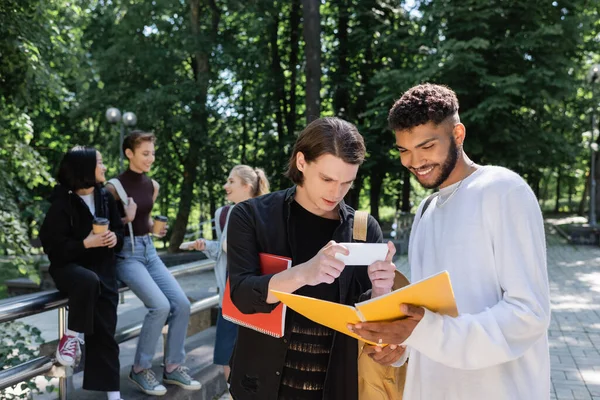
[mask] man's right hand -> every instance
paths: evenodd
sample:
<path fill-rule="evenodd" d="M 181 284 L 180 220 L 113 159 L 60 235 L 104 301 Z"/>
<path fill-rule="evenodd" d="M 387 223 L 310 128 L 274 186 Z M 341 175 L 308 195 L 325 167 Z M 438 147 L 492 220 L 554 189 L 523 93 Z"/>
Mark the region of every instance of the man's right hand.
<path fill-rule="evenodd" d="M 124 207 L 125 215 L 127 222 L 130 222 L 134 220 L 136 213 L 137 209 L 137 205 L 132 197 L 128 197 L 128 202 L 127 206 Z"/>
<path fill-rule="evenodd" d="M 114 233 L 108 230 L 101 234 L 94 234 L 93 229 L 88 236 L 84 240 L 84 247 L 87 248 L 104 247 L 109 246 L 112 242 L 112 237 Z"/>
<path fill-rule="evenodd" d="M 335 253 L 340 253 L 345 255 L 349 255 L 349 250 L 345 247 L 339 244 L 334 241 L 330 241 L 327 245 L 320 250 L 314 257 L 302 265 L 301 275 L 305 285 L 315 286 L 322 283 L 332 284 L 340 275 L 345 267 L 344 262 L 335 258 Z"/>

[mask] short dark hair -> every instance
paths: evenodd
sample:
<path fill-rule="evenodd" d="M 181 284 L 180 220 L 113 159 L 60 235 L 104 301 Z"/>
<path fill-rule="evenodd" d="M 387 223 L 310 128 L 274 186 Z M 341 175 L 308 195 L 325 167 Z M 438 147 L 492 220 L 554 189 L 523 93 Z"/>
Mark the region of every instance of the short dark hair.
<path fill-rule="evenodd" d="M 458 118 L 459 103 L 455 92 L 446 86 L 434 84 L 426 83 L 414 87 L 405 92 L 400 99 L 396 101 L 389 112 L 388 119 L 389 128 L 393 131 L 397 131 L 408 130 L 416 126 L 432 122 L 436 125 L 440 124 L 450 117 L 456 116 Z"/>
<path fill-rule="evenodd" d="M 122 146 L 122 150 L 124 155 L 126 154 L 126 150 L 129 149 L 133 152 L 135 152 L 135 149 L 141 145 L 141 143 L 146 141 L 150 142 L 155 143 L 156 139 L 155 135 L 152 133 L 139 130 L 135 130 L 130 133 L 124 138 Z"/>
<path fill-rule="evenodd" d="M 95 173 L 97 162 L 97 152 L 95 148 L 82 146 L 76 146 L 66 152 L 63 157 L 60 164 L 57 176 L 57 181 L 68 190 L 73 191 L 92 187 L 96 185 L 96 178 Z"/>
<path fill-rule="evenodd" d="M 324 117 L 312 121 L 299 135 L 293 149 L 285 176 L 292 180 L 295 184 L 300 185 L 303 183 L 304 179 L 303 173 L 297 169 L 296 162 L 296 156 L 298 152 L 302 152 L 307 162 L 313 162 L 321 156 L 325 154 L 331 154 L 341 159 L 348 164 L 359 165 L 364 162 L 366 149 L 364 139 L 357 129 L 355 125 L 342 119 L 334 117 Z"/>

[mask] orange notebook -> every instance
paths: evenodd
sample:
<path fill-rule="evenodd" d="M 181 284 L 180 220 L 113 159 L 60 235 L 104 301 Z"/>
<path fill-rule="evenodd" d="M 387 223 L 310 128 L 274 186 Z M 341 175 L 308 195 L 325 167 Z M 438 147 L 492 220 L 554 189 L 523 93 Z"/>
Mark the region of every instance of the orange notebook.
<path fill-rule="evenodd" d="M 265 334 L 279 338 L 283 336 L 284 332 L 286 310 L 287 306 L 281 303 L 269 313 L 244 314 L 235 306 L 231 300 L 230 287 L 230 282 L 228 277 L 226 284 L 222 307 L 222 314 L 225 319 L 229 321 Z M 291 267 L 292 261 L 290 258 L 264 253 L 259 253 L 260 266 L 262 275 L 279 273 Z"/>
<path fill-rule="evenodd" d="M 421 306 L 438 313 L 454 317 L 459 316 L 449 275 L 447 271 L 443 271 L 437 274 L 394 291 L 388 294 L 358 303 L 353 306 L 346 305 L 288 293 L 270 290 L 279 300 L 294 310 L 315 322 L 371 344 L 378 344 L 366 340 L 347 329 L 347 324 L 354 324 L 361 322 L 391 321 L 405 317 L 400 311 L 399 305 L 403 303 Z"/>

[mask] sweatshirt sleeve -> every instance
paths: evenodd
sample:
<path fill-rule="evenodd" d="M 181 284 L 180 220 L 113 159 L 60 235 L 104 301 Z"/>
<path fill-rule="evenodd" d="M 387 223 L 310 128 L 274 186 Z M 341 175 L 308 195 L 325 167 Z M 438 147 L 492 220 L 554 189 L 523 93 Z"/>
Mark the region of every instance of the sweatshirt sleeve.
<path fill-rule="evenodd" d="M 514 360 L 520 357 L 546 333 L 550 319 L 549 289 L 547 271 L 545 237 L 542 216 L 535 196 L 528 185 L 524 184 L 513 188 L 504 194 L 493 213 L 486 222 L 492 233 L 495 263 L 498 281 L 502 292 L 502 299 L 495 305 L 477 314 L 463 314 L 456 318 L 445 316 L 426 310 L 424 316 L 410 336 L 404 343 L 431 359 L 449 367 L 469 370 L 485 368 Z"/>
<path fill-rule="evenodd" d="M 54 203 L 50 206 L 40 230 L 40 238 L 45 252 L 48 256 L 51 263 L 58 265 L 63 265 L 72 262 L 80 257 L 85 250 L 83 239 L 78 239 L 73 236 L 73 231 L 70 225 L 70 216 L 58 205 Z"/>
<path fill-rule="evenodd" d="M 216 260 L 221 250 L 221 247 L 218 241 L 206 240 L 205 241 L 205 250 L 203 250 L 203 253 L 209 258 L 213 260 Z"/>
<path fill-rule="evenodd" d="M 256 231 L 253 218 L 243 202 L 232 209 L 227 230 L 227 242 L 228 249 L 227 258 L 231 288 L 231 299 L 234 304 L 244 314 L 267 313 L 273 310 L 279 303 L 267 304 L 269 282 L 274 274 L 261 275 L 259 260 L 259 250 L 257 244 Z"/>

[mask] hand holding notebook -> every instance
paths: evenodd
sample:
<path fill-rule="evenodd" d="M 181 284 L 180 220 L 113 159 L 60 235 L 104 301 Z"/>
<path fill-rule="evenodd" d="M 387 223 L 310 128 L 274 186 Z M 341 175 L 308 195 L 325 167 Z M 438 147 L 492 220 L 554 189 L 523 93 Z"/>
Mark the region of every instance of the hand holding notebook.
<path fill-rule="evenodd" d="M 223 300 L 222 309 L 222 314 L 225 319 L 244 327 L 255 330 L 262 333 L 279 338 L 283 336 L 285 324 L 286 306 L 281 303 L 269 313 L 243 314 L 233 303 L 231 299 L 230 279 L 227 279 Z M 271 274 L 275 274 L 290 268 L 292 263 L 290 258 L 264 253 L 259 253 L 260 268 L 262 275 Z"/>
<path fill-rule="evenodd" d="M 355 324 L 368 321 L 392 321 L 408 316 L 400 311 L 400 304 L 411 304 L 424 307 L 432 311 L 451 316 L 457 316 L 458 314 L 448 272 L 444 271 L 428 278 L 397 290 L 385 295 L 356 304 L 355 307 L 287 293 L 272 291 L 274 295 L 290 308 L 316 322 L 358 339 L 363 340 L 371 344 L 390 344 L 373 340 L 366 340 L 348 329 L 348 324 Z"/>

